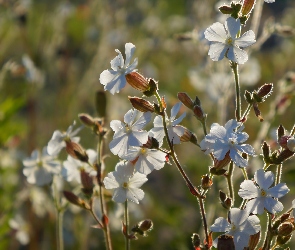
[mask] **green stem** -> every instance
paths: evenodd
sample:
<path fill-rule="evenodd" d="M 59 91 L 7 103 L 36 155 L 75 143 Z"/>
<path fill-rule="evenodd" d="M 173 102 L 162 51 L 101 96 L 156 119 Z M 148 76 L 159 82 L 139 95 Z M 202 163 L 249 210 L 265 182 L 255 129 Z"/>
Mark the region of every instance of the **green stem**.
<path fill-rule="evenodd" d="M 241 120 L 245 120 L 249 113 L 251 109 L 252 105 L 253 104 L 248 104 L 247 108 L 243 115 L 242 116 Z"/>
<path fill-rule="evenodd" d="M 273 236 L 271 232 L 271 226 L 272 228 L 271 221 L 272 223 L 271 219 L 271 215 L 268 213 L 267 212 L 268 219 L 268 223 L 267 228 L 268 228 L 264 243 L 262 250 L 268 250 L 270 249 L 271 241 Z"/>
<path fill-rule="evenodd" d="M 276 176 L 275 185 L 278 185 L 279 184 L 281 180 L 282 170 L 282 164 L 279 164 L 277 167 Z"/>
<path fill-rule="evenodd" d="M 207 223 L 205 210 L 204 201 L 202 198 L 198 198 L 199 203 L 200 207 L 201 217 L 202 215 L 203 225 L 206 239 L 206 243 L 208 243 L 204 245 L 210 244 L 209 243 L 209 240 L 208 227 Z"/>
<path fill-rule="evenodd" d="M 125 221 L 125 227 L 126 231 L 125 240 L 125 250 L 130 250 L 130 240 L 128 236 L 129 234 L 129 219 L 128 206 L 128 202 L 126 199 L 125 204 L 125 209 L 124 213 Z"/>
<path fill-rule="evenodd" d="M 236 99 L 236 108 L 235 112 L 236 120 L 239 121 L 240 121 L 241 117 L 241 105 L 240 88 L 239 78 L 238 69 L 238 64 L 234 62 L 231 62 L 231 67 L 233 71 L 235 80 Z"/>
<path fill-rule="evenodd" d="M 232 206 L 234 203 L 234 189 L 232 181 L 233 171 L 234 165 L 232 160 L 230 163 L 228 172 L 226 176 L 227 181 L 228 185 L 229 192 L 229 196 L 232 200 Z"/>
<path fill-rule="evenodd" d="M 243 173 L 245 181 L 246 180 L 248 180 L 248 177 L 247 172 L 245 168 L 241 168 L 241 169 Z"/>
<path fill-rule="evenodd" d="M 54 198 L 53 196 L 56 212 L 57 221 L 56 226 L 56 234 L 57 248 L 58 250 L 62 250 L 64 249 L 63 234 L 63 218 L 64 208 L 60 206 L 60 199 L 58 190 L 55 183 L 55 179 L 53 179 L 53 184 L 52 182 L 54 193 Z"/>

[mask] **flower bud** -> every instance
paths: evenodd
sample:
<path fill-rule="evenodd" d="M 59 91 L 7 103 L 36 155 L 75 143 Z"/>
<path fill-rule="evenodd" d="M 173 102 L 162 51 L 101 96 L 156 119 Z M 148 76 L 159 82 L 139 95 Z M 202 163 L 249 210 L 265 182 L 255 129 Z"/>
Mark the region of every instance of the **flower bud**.
<path fill-rule="evenodd" d="M 67 153 L 75 159 L 77 159 L 83 162 L 85 162 L 87 163 L 89 158 L 86 152 L 82 147 L 81 145 L 72 141 L 66 141 L 66 149 Z"/>
<path fill-rule="evenodd" d="M 183 92 L 179 92 L 178 95 L 178 99 L 187 107 L 192 110 L 193 110 L 194 106 L 193 100 L 185 93 Z"/>
<path fill-rule="evenodd" d="M 85 209 L 89 210 L 90 208 L 89 204 L 87 203 L 83 200 L 71 192 L 67 191 L 63 191 L 63 193 L 65 197 L 69 202 L 73 204 L 81 207 Z"/>
<path fill-rule="evenodd" d="M 196 105 L 193 107 L 193 111 L 197 119 L 202 122 L 206 119 L 207 115 L 206 115 L 201 107 L 202 106 Z"/>
<path fill-rule="evenodd" d="M 141 98 L 137 97 L 132 97 L 128 96 L 128 98 L 134 108 L 142 112 L 154 112 L 155 110 L 154 106 L 149 102 Z"/>
<path fill-rule="evenodd" d="M 94 186 L 92 177 L 83 169 L 81 169 L 80 173 L 81 181 L 82 187 L 83 185 L 82 191 L 86 196 L 91 197 L 91 196 L 93 192 L 93 188 Z"/>
<path fill-rule="evenodd" d="M 247 250 L 252 250 L 256 249 L 257 246 L 259 242 L 260 238 L 260 230 L 259 232 L 255 234 L 250 236 Z"/>
<path fill-rule="evenodd" d="M 232 204 L 232 199 L 225 194 L 225 193 L 220 190 L 219 193 L 219 197 L 221 204 L 225 209 L 229 210 L 231 208 Z"/>
<path fill-rule="evenodd" d="M 206 190 L 210 188 L 213 184 L 212 178 L 211 180 L 208 175 L 203 175 L 201 181 L 201 185 L 204 190 Z"/>
<path fill-rule="evenodd" d="M 193 232 L 192 238 L 191 236 L 192 242 L 194 249 L 199 249 L 201 242 L 200 236 L 198 234 L 194 233 Z"/>
<path fill-rule="evenodd" d="M 218 237 L 217 249 L 220 250 L 235 250 L 235 248 L 233 236 L 229 235 L 222 235 Z"/>
<path fill-rule="evenodd" d="M 277 132 L 277 140 L 279 141 L 280 138 L 285 135 L 285 128 L 281 125 L 279 125 Z"/>
<path fill-rule="evenodd" d="M 287 147 L 290 151 L 295 152 L 295 138 L 293 137 L 289 139 L 288 139 L 287 143 Z"/>
<path fill-rule="evenodd" d="M 130 86 L 137 90 L 142 91 L 140 92 L 144 92 L 148 90 L 149 90 L 149 83 L 147 79 L 139 73 L 137 72 L 132 72 L 126 75 L 125 76 L 126 80 Z"/>
<path fill-rule="evenodd" d="M 278 235 L 281 236 L 287 236 L 292 233 L 293 229 L 294 231 L 294 225 L 293 227 L 292 223 L 285 223 L 281 224 L 278 230 Z"/>
<path fill-rule="evenodd" d="M 225 15 L 229 14 L 232 14 L 234 10 L 233 9 L 232 7 L 225 5 L 221 6 L 220 5 L 219 9 L 222 14 L 227 14 Z"/>
<path fill-rule="evenodd" d="M 241 14 L 244 16 L 248 15 L 250 12 L 251 14 L 251 12 L 253 8 L 256 3 L 256 0 L 244 0 L 243 3 L 241 11 Z"/>
<path fill-rule="evenodd" d="M 292 234 L 290 234 L 286 236 L 281 236 L 279 235 L 276 240 L 276 244 L 279 245 L 283 245 L 289 242 L 292 236 Z"/>
<path fill-rule="evenodd" d="M 147 220 L 144 220 L 140 222 L 131 229 L 132 232 L 137 233 L 143 236 L 147 236 L 147 232 L 151 231 L 153 228 L 153 222 L 149 219 L 145 219 Z"/>
<path fill-rule="evenodd" d="M 95 124 L 94 118 L 89 115 L 85 113 L 82 113 L 78 115 L 79 118 L 83 124 L 89 127 L 93 127 Z"/>
<path fill-rule="evenodd" d="M 258 105 L 255 101 L 255 103 L 253 103 L 253 106 L 254 112 L 256 116 L 259 120 L 261 122 L 265 121 L 264 120 L 262 116 L 261 117 L 261 112 L 258 107 Z"/>
<path fill-rule="evenodd" d="M 287 142 L 288 142 L 290 138 L 293 138 L 290 136 L 285 135 L 287 136 L 281 136 L 278 141 L 278 143 L 282 148 L 287 149 L 288 149 Z M 279 138 L 279 135 L 278 136 Z"/>
<path fill-rule="evenodd" d="M 251 93 L 247 90 L 246 89 L 244 96 L 244 97 L 247 102 L 247 103 L 252 104 L 253 102 L 253 97 L 252 93 Z"/>
<path fill-rule="evenodd" d="M 262 146 L 262 150 L 265 163 L 269 164 L 270 162 L 270 148 L 269 146 L 265 141 Z"/>
<path fill-rule="evenodd" d="M 148 82 L 149 88 L 145 91 L 143 93 L 144 95 L 149 97 L 154 95 L 158 89 L 158 81 L 157 83 L 154 79 L 150 78 L 149 77 Z"/>
<path fill-rule="evenodd" d="M 184 128 L 184 134 L 180 137 L 180 141 L 183 142 L 191 142 L 196 145 L 197 145 L 197 139 L 196 135 L 194 135 L 191 131 L 184 127 L 180 125 L 178 126 Z"/>
<path fill-rule="evenodd" d="M 96 107 L 96 111 L 98 115 L 98 117 L 105 117 L 106 115 L 106 110 L 107 102 L 106 95 L 104 91 L 98 91 L 96 92 L 95 101 Z"/>

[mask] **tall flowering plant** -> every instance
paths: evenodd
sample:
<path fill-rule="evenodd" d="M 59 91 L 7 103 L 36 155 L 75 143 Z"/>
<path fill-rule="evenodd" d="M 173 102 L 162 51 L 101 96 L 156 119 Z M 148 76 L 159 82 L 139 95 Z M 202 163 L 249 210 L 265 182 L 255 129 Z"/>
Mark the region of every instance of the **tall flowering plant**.
<path fill-rule="evenodd" d="M 273 92 L 273 84 L 267 83 L 256 90 L 245 92 L 243 101 L 239 77 L 239 65 L 247 63 L 253 45 L 258 41 L 254 30 L 243 31 L 252 13 L 261 15 L 262 8 L 253 0 L 245 0 L 220 7 L 220 12 L 228 15 L 224 22 L 215 22 L 203 32 L 208 44 L 208 55 L 216 63 L 221 60 L 226 60 L 233 74 L 235 94 L 235 114 L 228 113 L 230 118 L 223 124 L 213 122 L 208 133 L 207 117 L 211 114 L 206 114 L 199 98 L 192 99 L 187 93 L 178 93 L 179 101 L 171 107 L 160 90 L 160 83 L 139 73 L 136 68 L 138 64 L 137 58 L 131 62 L 136 46 L 130 42 L 125 44 L 125 61 L 120 50 L 115 50 L 118 54 L 111 62 L 111 68 L 102 72 L 99 79 L 105 90 L 114 95 L 128 85 L 140 92 L 140 96 L 128 97 L 132 107 L 125 114 L 123 120 L 116 120 L 106 123 L 106 94 L 100 91 L 97 96 L 97 105 L 98 117 L 93 117 L 88 114 L 80 114 L 78 119 L 97 136 L 97 148 L 85 150 L 80 143 L 80 138 L 76 136 L 83 127 L 73 130 L 74 124 L 70 126 L 66 132 L 55 131 L 42 155 L 35 150 L 31 157 L 22 161 L 25 167 L 23 171 L 29 183 L 38 185 L 53 184 L 53 176 L 59 175 L 69 182 L 73 182 L 81 186 L 81 192 L 63 190 L 63 195 L 67 201 L 89 212 L 95 221 L 93 227 L 103 230 L 107 250 L 113 249 L 107 202 L 124 203 L 124 215 L 122 221 L 122 233 L 125 239 L 125 250 L 131 249 L 130 243 L 141 235 L 145 236 L 154 227 L 151 219 L 145 219 L 130 227 L 129 214 L 130 202 L 141 204 L 145 198 L 145 187 L 149 184 L 148 180 L 151 173 L 161 171 L 168 164 L 174 165 L 191 194 L 197 200 L 202 222 L 202 235 L 193 233 L 192 240 L 194 249 L 234 249 L 238 250 L 253 249 L 274 249 L 288 243 L 295 229 L 294 217 L 291 213 L 294 206 L 289 209 L 285 209 L 281 199 L 290 191 L 286 184 L 282 182 L 283 164 L 294 155 L 295 127 L 288 134 L 282 124 L 277 131 L 278 149 L 272 152 L 267 142 L 263 142 L 259 151 L 247 142 L 250 136 L 246 133 L 251 109 L 258 118 L 257 123 L 264 121 L 259 108 Z M 181 149 L 181 143 L 191 143 L 206 157 L 210 157 L 211 165 L 206 173 L 196 173 L 200 178 L 200 183 L 193 183 L 175 149 Z M 207 197 L 216 179 L 227 182 L 227 190 L 219 191 L 219 200 L 227 216 L 216 215 L 213 222 L 206 217 L 206 205 Z M 198 140 L 196 134 L 181 124 L 186 116 L 185 107 L 200 123 L 203 133 L 199 136 L 203 140 Z M 119 160 L 111 172 L 106 173 L 105 166 L 106 148 Z M 257 169 L 252 178 L 248 177 L 248 167 L 259 154 L 263 157 L 255 163 Z M 244 180 L 239 183 L 239 190 L 235 189 L 234 171 L 241 172 Z M 57 160 L 57 156 L 64 147 L 69 158 L 61 164 Z M 65 204 L 55 202 L 58 214 L 66 208 Z M 58 247 L 62 250 L 62 228 L 59 227 Z M 100 204 L 100 217 L 96 212 L 94 204 L 97 198 Z M 263 216 L 267 217 L 267 225 L 262 224 Z M 55 201 L 62 199 L 56 195 Z M 108 144 L 107 137 L 112 137 Z M 106 199 L 111 195 L 112 201 Z M 246 103 L 245 110 L 241 107 Z M 264 1 L 270 3 L 275 1 Z"/>

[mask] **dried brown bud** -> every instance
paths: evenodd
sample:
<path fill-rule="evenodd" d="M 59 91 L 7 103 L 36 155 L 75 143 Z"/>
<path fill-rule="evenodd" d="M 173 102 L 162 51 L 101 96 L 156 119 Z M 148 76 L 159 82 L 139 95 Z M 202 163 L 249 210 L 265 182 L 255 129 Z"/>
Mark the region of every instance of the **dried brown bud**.
<path fill-rule="evenodd" d="M 273 84 L 271 83 L 267 83 L 269 84 L 264 84 L 263 86 L 258 89 L 257 94 L 260 98 L 263 98 L 263 100 L 269 96 L 270 96 L 273 91 Z"/>
<path fill-rule="evenodd" d="M 187 107 L 192 110 L 193 110 L 194 106 L 194 102 L 193 101 L 187 94 L 183 92 L 179 92 L 178 95 L 178 99 Z"/>
<path fill-rule="evenodd" d="M 219 197 L 221 204 L 225 209 L 229 210 L 231 208 L 232 204 L 232 199 L 228 197 L 225 193 L 220 190 L 219 193 Z"/>
<path fill-rule="evenodd" d="M 244 0 L 243 3 L 241 11 L 241 14 L 245 16 L 249 14 L 249 12 L 250 14 L 256 2 L 256 0 Z"/>
<path fill-rule="evenodd" d="M 294 225 L 293 227 L 292 223 L 285 223 L 281 224 L 278 230 L 278 235 L 281 236 L 286 236 L 290 234 L 291 234 L 294 229 Z"/>
<path fill-rule="evenodd" d="M 66 141 L 66 149 L 67 153 L 75 159 L 77 159 L 83 162 L 85 162 L 87 163 L 89 158 L 86 152 L 81 145 L 72 141 Z"/>
<path fill-rule="evenodd" d="M 217 249 L 220 250 L 235 250 L 235 248 L 233 236 L 229 235 L 222 235 L 218 237 Z"/>
<path fill-rule="evenodd" d="M 66 199 L 71 203 L 81 207 L 85 209 L 89 210 L 90 208 L 89 204 L 87 203 L 83 200 L 71 192 L 67 191 L 63 191 L 63 193 Z"/>
<path fill-rule="evenodd" d="M 146 219 L 146 220 L 141 221 L 131 229 L 132 232 L 137 233 L 143 236 L 147 236 L 147 232 L 151 231 L 153 228 L 153 223 L 150 219 Z"/>
<path fill-rule="evenodd" d="M 292 236 L 292 234 L 290 234 L 286 236 L 278 236 L 276 240 L 276 244 L 279 245 L 283 245 L 289 242 Z"/>
<path fill-rule="evenodd" d="M 85 195 L 90 196 L 92 195 L 93 191 L 94 184 L 93 183 L 93 178 L 83 169 L 81 169 L 80 173 L 81 181 L 82 187 L 83 185 L 82 191 Z"/>
<path fill-rule="evenodd" d="M 126 80 L 130 86 L 142 92 L 149 90 L 149 83 L 147 79 L 139 73 L 137 72 L 132 72 L 126 75 L 125 76 Z"/>
<path fill-rule="evenodd" d="M 180 137 L 180 141 L 183 142 L 191 142 L 196 145 L 197 145 L 197 139 L 196 135 L 191 132 L 191 131 L 184 127 L 180 125 L 177 126 L 184 128 L 184 134 Z"/>
<path fill-rule="evenodd" d="M 202 122 L 203 121 L 205 120 L 207 115 L 206 115 L 201 107 L 202 106 L 196 105 L 193 107 L 193 111 L 197 119 Z"/>
<path fill-rule="evenodd" d="M 257 246 L 259 242 L 260 238 L 260 230 L 259 232 L 255 234 L 250 236 L 249 242 L 248 245 L 248 249 L 246 250 L 252 250 L 256 249 Z"/>
<path fill-rule="evenodd" d="M 198 247 L 200 246 L 201 242 L 200 236 L 198 234 L 194 233 L 193 232 L 192 238 L 191 236 L 193 247 L 196 249 L 200 249 Z"/>
<path fill-rule="evenodd" d="M 89 127 L 93 127 L 95 125 L 95 121 L 94 118 L 89 115 L 85 113 L 82 113 L 78 115 L 79 118 L 83 124 Z"/>
<path fill-rule="evenodd" d="M 128 96 L 128 98 L 134 108 L 142 112 L 154 112 L 155 110 L 154 105 L 147 101 L 141 98 L 137 97 L 132 97 Z"/>
<path fill-rule="evenodd" d="M 203 175 L 201 181 L 201 185 L 204 190 L 206 190 L 210 188 L 213 184 L 213 182 L 208 175 Z"/>

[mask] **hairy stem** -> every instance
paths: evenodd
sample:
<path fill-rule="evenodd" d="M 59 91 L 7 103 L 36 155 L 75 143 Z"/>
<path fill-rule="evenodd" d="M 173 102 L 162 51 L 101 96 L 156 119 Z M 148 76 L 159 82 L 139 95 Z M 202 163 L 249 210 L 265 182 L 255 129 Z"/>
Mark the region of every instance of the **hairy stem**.
<path fill-rule="evenodd" d="M 130 250 L 130 240 L 128 236 L 129 232 L 129 219 L 128 206 L 128 202 L 126 199 L 125 203 L 125 207 L 124 214 L 126 235 L 125 236 L 125 250 Z"/>
<path fill-rule="evenodd" d="M 229 167 L 228 172 L 226 176 L 229 192 L 229 196 L 232 200 L 232 204 L 234 204 L 234 189 L 232 179 L 233 174 L 233 170 L 234 166 L 233 161 L 231 161 Z"/>
<path fill-rule="evenodd" d="M 238 69 L 238 64 L 234 62 L 231 62 L 231 67 L 233 71 L 235 80 L 236 99 L 236 105 L 235 116 L 237 121 L 240 121 L 241 117 L 241 105 L 240 88 L 239 78 Z"/>
<path fill-rule="evenodd" d="M 270 249 L 271 241 L 273 236 L 271 232 L 272 223 L 270 222 L 272 222 L 271 219 L 271 215 L 268 213 L 267 212 L 268 220 L 267 231 L 264 243 L 262 250 L 268 250 Z"/>
<path fill-rule="evenodd" d="M 279 164 L 277 167 L 276 174 L 275 185 L 278 185 L 279 184 L 281 180 L 282 170 L 282 164 Z"/>

